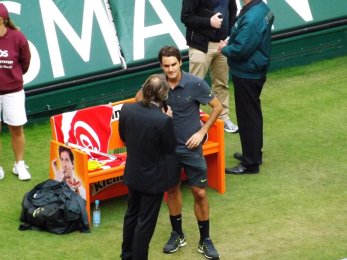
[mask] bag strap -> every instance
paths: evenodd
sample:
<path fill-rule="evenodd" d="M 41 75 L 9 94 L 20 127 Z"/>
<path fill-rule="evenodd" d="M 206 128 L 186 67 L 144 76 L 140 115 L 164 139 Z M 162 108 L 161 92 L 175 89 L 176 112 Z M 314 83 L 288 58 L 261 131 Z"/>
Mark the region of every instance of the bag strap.
<path fill-rule="evenodd" d="M 31 230 L 32 230 L 32 225 L 31 224 L 23 223 L 19 225 L 18 230 L 22 231 Z"/>

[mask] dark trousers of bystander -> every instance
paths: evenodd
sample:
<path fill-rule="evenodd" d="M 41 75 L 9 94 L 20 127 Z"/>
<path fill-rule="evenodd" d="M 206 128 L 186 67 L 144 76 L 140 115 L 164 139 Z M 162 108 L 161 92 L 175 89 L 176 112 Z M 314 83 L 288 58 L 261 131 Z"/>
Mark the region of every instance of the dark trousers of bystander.
<path fill-rule="evenodd" d="M 149 244 L 153 235 L 156 225 L 163 197 L 163 193 L 155 194 L 143 193 L 130 188 L 129 187 L 128 200 L 128 207 L 124 217 L 122 252 L 121 259 L 144 260 L 148 259 L 148 252 Z"/>
<path fill-rule="evenodd" d="M 234 86 L 234 90 L 235 106 L 241 144 L 242 150 L 242 164 L 250 170 L 259 170 L 259 166 L 262 161 L 263 135 L 263 120 L 260 97 L 266 78 L 260 79 L 246 79 L 233 76 L 232 78 Z"/>

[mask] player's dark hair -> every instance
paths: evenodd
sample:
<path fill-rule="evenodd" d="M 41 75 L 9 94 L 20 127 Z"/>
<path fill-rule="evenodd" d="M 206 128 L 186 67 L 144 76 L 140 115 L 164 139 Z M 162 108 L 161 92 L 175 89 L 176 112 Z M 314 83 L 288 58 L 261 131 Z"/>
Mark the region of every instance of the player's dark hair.
<path fill-rule="evenodd" d="M 173 46 L 165 46 L 159 51 L 158 58 L 159 61 L 161 65 L 162 63 L 162 58 L 164 57 L 168 57 L 175 56 L 180 63 L 182 61 L 182 57 L 180 53 L 179 49 Z"/>

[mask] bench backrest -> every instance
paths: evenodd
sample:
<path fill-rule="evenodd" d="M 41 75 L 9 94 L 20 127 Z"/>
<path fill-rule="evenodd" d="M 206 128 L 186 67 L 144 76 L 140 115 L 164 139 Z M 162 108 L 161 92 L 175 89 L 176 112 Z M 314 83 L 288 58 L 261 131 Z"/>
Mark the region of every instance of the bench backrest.
<path fill-rule="evenodd" d="M 124 103 L 131 103 L 135 102 L 135 99 L 133 98 L 125 100 L 124 100 L 117 102 L 111 104 L 111 105 L 113 109 L 113 116 L 111 122 L 111 127 L 112 131 L 109 144 L 109 150 L 111 150 L 125 147 L 125 145 L 121 139 L 120 138 L 118 130 L 119 118 L 119 114 L 121 107 Z"/>
<path fill-rule="evenodd" d="M 127 103 L 135 102 L 135 99 L 129 99 L 106 105 L 102 105 L 85 108 L 75 111 L 68 112 L 53 116 L 50 118 L 52 134 L 52 140 L 64 143 L 68 142 L 99 151 L 105 153 L 109 152 L 111 150 L 124 147 L 124 144 L 119 136 L 118 127 L 119 114 L 122 104 Z"/>

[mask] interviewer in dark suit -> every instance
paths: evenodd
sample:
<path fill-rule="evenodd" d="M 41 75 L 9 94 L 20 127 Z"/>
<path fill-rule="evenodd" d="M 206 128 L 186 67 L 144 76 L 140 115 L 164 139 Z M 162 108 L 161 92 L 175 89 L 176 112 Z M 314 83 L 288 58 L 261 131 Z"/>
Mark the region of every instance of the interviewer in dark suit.
<path fill-rule="evenodd" d="M 167 98 L 169 87 L 167 82 L 165 76 L 156 74 L 149 77 L 144 84 L 142 88 L 143 99 L 139 102 L 131 104 L 124 104 L 120 112 L 119 125 L 119 132 L 121 139 L 125 142 L 127 150 L 127 157 L 124 175 L 124 183 L 129 187 L 128 200 L 128 206 L 124 218 L 122 251 L 121 256 L 122 259 L 148 259 L 148 250 L 150 241 L 154 232 L 164 192 L 168 189 L 169 178 L 166 169 L 166 162 L 168 155 L 174 152 L 176 144 L 172 119 L 172 114 L 170 108 L 166 113 L 162 107 L 163 100 Z"/>

